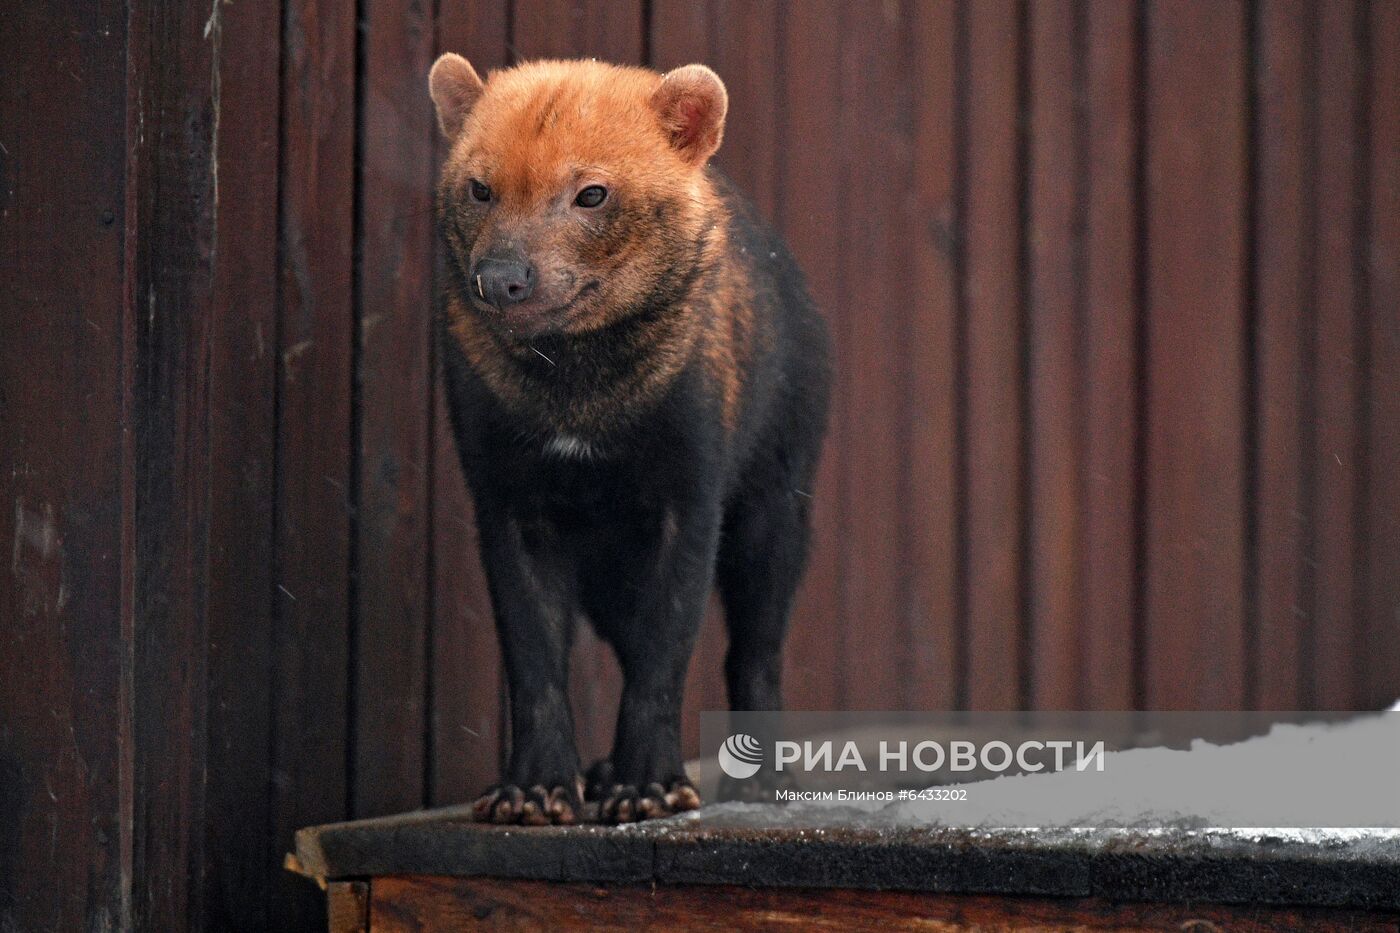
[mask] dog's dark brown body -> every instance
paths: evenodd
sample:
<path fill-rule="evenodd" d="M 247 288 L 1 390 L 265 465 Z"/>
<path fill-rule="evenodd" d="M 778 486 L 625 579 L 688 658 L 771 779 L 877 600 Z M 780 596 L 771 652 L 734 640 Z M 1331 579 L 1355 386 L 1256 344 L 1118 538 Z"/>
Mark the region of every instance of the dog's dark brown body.
<path fill-rule="evenodd" d="M 433 70 L 432 89 L 444 130 L 453 141 L 439 196 L 439 219 L 453 277 L 438 331 L 453 426 L 472 495 L 509 684 L 512 751 L 503 783 L 478 800 L 477 816 L 501 822 L 571 822 L 579 816 L 582 781 L 567 693 L 567 660 L 574 626 L 586 619 L 617 652 L 625 680 L 613 754 L 589 773 L 605 820 L 643 819 L 699 805 L 683 773 L 679 741 L 681 694 L 691 652 L 710 591 L 718 585 L 731 639 L 725 669 L 733 709 L 779 709 L 781 650 L 791 602 L 805 562 L 811 485 L 825 424 L 828 389 L 828 339 L 786 248 L 706 161 L 720 140 L 726 103 L 722 86 L 709 70 L 693 66 L 665 75 L 592 63 L 537 63 L 495 74 L 484 86 L 463 60 L 447 55 Z"/>

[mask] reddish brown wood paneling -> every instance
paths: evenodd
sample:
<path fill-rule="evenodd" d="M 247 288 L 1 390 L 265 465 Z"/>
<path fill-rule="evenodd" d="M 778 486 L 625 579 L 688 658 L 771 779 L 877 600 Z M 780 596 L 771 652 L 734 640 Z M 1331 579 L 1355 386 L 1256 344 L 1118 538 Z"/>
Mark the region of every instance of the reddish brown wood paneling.
<path fill-rule="evenodd" d="M 1305 166 L 1310 158 L 1298 141 L 1307 138 L 1310 49 L 1313 32 L 1309 5 L 1299 0 L 1267 0 L 1256 12 L 1257 61 L 1254 73 L 1256 102 L 1254 290 L 1255 298 L 1255 417 L 1257 478 L 1255 611 L 1258 651 L 1255 703 L 1265 709 L 1293 709 L 1301 700 L 1302 621 L 1306 612 L 1302 584 L 1306 508 L 1303 478 L 1304 321 L 1310 302 L 1306 264 L 1311 253 Z"/>
<path fill-rule="evenodd" d="M 1354 2 L 1335 0 L 1319 6 L 1316 35 L 1317 87 L 1313 194 L 1315 199 L 1315 322 L 1311 328 L 1311 405 L 1306 417 L 1313 446 L 1303 470 L 1309 475 L 1314 499 L 1309 540 L 1311 602 L 1308 630 L 1311 667 L 1304 702 L 1309 708 L 1350 709 L 1357 703 L 1356 522 L 1358 375 L 1359 342 L 1357 237 L 1358 105 L 1357 11 Z"/>
<path fill-rule="evenodd" d="M 1372 2 L 1366 27 L 1369 96 L 1366 128 L 1370 143 L 1364 232 L 1367 240 L 1360 256 L 1368 290 L 1366 313 L 1365 464 L 1367 506 L 1363 520 L 1366 555 L 1366 605 L 1367 637 L 1364 663 L 1367 707 L 1391 703 L 1400 693 L 1400 546 L 1400 483 L 1395 480 L 1400 459 L 1400 3 Z"/>
<path fill-rule="evenodd" d="M 424 802 L 427 673 L 430 450 L 432 403 L 430 319 L 433 305 L 433 148 L 436 120 L 423 84 L 436 52 L 432 6 L 414 0 L 367 4 L 361 52 L 356 279 L 358 356 L 355 380 L 358 424 L 354 590 L 354 705 L 352 814 L 371 815 L 415 808 Z"/>
<path fill-rule="evenodd" d="M 123 243 L 128 224 L 125 180 L 127 13 L 124 3 L 99 3 L 82 7 L 57 4 L 10 18 L 0 35 L 6 78 L 0 86 L 0 373 L 0 537 L 6 548 L 0 576 L 0 926 L 12 929 L 114 929 L 130 924 L 131 819 L 127 650 L 132 634 L 124 554 L 127 477 L 123 429 L 126 333 Z"/>
<path fill-rule="evenodd" d="M 1085 9 L 1083 128 L 1085 165 L 1081 270 L 1083 295 L 1081 395 L 1084 422 L 1082 546 L 1082 618 L 1077 635 L 1082 660 L 1083 702 L 1090 709 L 1131 709 L 1137 695 L 1138 635 L 1139 460 L 1139 267 L 1139 164 L 1141 129 L 1138 91 L 1141 68 L 1138 8 L 1116 0 L 1092 0 Z"/>
<path fill-rule="evenodd" d="M 282 842 L 271 835 L 272 772 L 268 757 L 273 709 L 273 521 L 276 443 L 277 313 L 280 8 L 278 4 L 223 5 L 217 25 L 219 53 L 218 156 L 219 209 L 213 221 L 215 242 L 209 362 L 208 724 L 203 885 L 204 915 L 210 928 L 257 929 L 270 926 L 266 895 Z"/>
<path fill-rule="evenodd" d="M 832 63 L 837 60 L 843 36 L 838 0 L 814 0 L 788 6 L 779 22 L 782 42 L 775 51 L 783 62 L 778 93 L 782 103 L 783 163 L 779 177 L 776 210 L 786 240 L 805 273 L 814 300 L 825 310 L 829 327 L 834 328 L 842 290 L 840 213 L 842 198 L 834 194 L 841 179 L 839 146 L 812 142 L 836 139 L 839 113 L 847 97 L 841 75 Z M 813 536 L 808 573 L 796 598 L 784 666 L 785 703 L 792 709 L 826 709 L 839 694 L 842 675 L 840 517 L 839 478 L 843 470 L 846 421 L 841 407 L 833 404 L 826 446 L 812 491 Z M 842 358 L 837 346 L 837 368 Z"/>
<path fill-rule="evenodd" d="M 910 72 L 913 83 L 913 158 L 911 190 L 905 200 L 911 256 L 906 351 L 908 355 L 908 393 L 901 401 L 909 426 L 908 448 L 904 455 L 907 478 L 902 503 L 921 502 L 921 508 L 907 520 L 907 557 L 902 561 L 909 591 L 903 609 L 908 641 L 900 673 L 907 683 L 906 708 L 951 709 L 957 698 L 957 661 L 959 649 L 957 436 L 959 431 L 958 374 L 957 229 L 958 224 L 956 139 L 957 17 L 955 4 L 909 3 Z"/>
<path fill-rule="evenodd" d="M 1151 708 L 1239 708 L 1246 696 L 1243 582 L 1245 578 L 1245 259 L 1247 204 L 1246 16 L 1240 3 L 1183 4 L 1165 1 L 1149 4 L 1145 76 L 1147 153 L 1145 204 L 1147 240 L 1146 533 L 1146 705 Z"/>
<path fill-rule="evenodd" d="M 1079 709 L 1080 654 L 1075 632 L 1080 620 L 1081 448 L 1079 357 L 1082 306 L 1079 289 L 1082 256 L 1080 130 L 1078 96 L 1081 91 L 1079 24 L 1076 5 L 1068 0 L 1053 0 L 1030 6 L 1029 144 L 1027 241 L 1028 415 L 1029 508 L 1032 518 L 1028 543 L 1027 601 L 1029 700 L 1036 708 Z"/>
<path fill-rule="evenodd" d="M 1351 911 L 1198 904 L 1115 903 L 1101 898 L 1047 899 L 832 889 L 560 884 L 553 882 L 417 876 L 374 878 L 369 887 L 369 928 L 387 933 L 456 929 L 467 925 L 488 930 L 562 929 L 582 925 L 606 929 L 657 931 L 767 931 L 787 929 L 924 931 L 931 928 L 945 933 L 1028 930 L 1116 931 L 1122 933 L 1231 930 L 1240 933 L 1295 931 L 1379 933 L 1394 928 L 1392 916 Z M 334 895 L 357 907 L 345 891 Z"/>
<path fill-rule="evenodd" d="M 641 0 L 515 0 L 511 9 L 512 36 L 510 46 L 518 59 L 595 57 L 620 64 L 641 64 L 644 52 L 644 6 Z"/>
<path fill-rule="evenodd" d="M 279 330 L 275 346 L 279 364 L 277 393 L 278 461 L 276 508 L 276 699 L 273 751 L 275 838 L 284 844 L 298 826 L 348 815 L 352 791 L 348 781 L 351 508 L 354 480 L 352 473 L 353 271 L 355 184 L 355 97 L 356 25 L 354 3 L 287 0 L 284 8 L 281 117 Z M 272 909 L 286 929 L 322 922 L 320 899 L 294 879 L 283 877 Z"/>
<path fill-rule="evenodd" d="M 841 453 L 844 478 L 837 483 L 841 521 L 841 657 L 862 656 L 859 666 L 842 665 L 841 703 L 855 709 L 903 708 L 906 684 L 901 676 L 908 638 L 902 607 L 906 577 L 902 559 L 906 523 L 904 462 L 907 448 L 907 424 L 900 399 L 908 392 L 907 289 L 900 280 L 909 260 L 906 201 L 912 180 L 913 130 L 912 85 L 896 78 L 907 67 L 908 11 L 896 4 L 848 3 L 839 56 L 830 66 L 839 69 L 844 101 L 880 101 L 879 107 L 843 106 L 838 120 L 843 160 L 835 185 L 854 196 L 843 197 L 840 304 L 833 312 L 838 359 L 836 407 L 842 412 Z"/>
<path fill-rule="evenodd" d="M 1024 492 L 1023 240 L 1022 235 L 1022 138 L 1019 126 L 1024 6 L 1008 2 L 971 3 L 967 6 L 965 153 L 967 219 L 963 292 L 966 416 L 963 434 L 963 485 L 968 648 L 964 702 L 977 709 L 1015 709 L 1020 703 L 1024 659 L 1022 655 Z"/>
<path fill-rule="evenodd" d="M 172 929 L 203 913 L 202 888 L 188 866 L 203 864 L 207 745 L 207 576 L 210 495 L 209 364 L 213 307 L 211 298 L 219 188 L 217 150 L 221 101 L 214 72 L 221 54 L 222 30 L 200 9 L 139 3 L 130 6 L 127 120 L 138 127 L 128 154 L 127 192 L 130 202 L 126 287 L 130 288 L 128 396 L 122 424 L 130 433 L 132 532 L 124 556 L 132 578 L 130 663 L 132 728 L 130 749 L 132 775 L 131 924 L 140 929 Z M 163 144 L 178 137 L 180 146 Z"/>

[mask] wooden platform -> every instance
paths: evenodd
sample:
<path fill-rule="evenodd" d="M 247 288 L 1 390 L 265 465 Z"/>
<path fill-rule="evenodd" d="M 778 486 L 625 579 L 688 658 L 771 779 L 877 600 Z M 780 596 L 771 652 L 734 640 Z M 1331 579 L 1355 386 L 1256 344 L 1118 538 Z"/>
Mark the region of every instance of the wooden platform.
<path fill-rule="evenodd" d="M 327 886 L 334 930 L 589 928 L 730 929 L 824 928 L 1025 929 L 1400 929 L 1400 840 L 1371 838 L 1314 843 L 1180 830 L 1143 832 L 841 828 L 794 821 L 782 813 L 721 806 L 691 816 L 628 827 L 494 827 L 469 823 L 466 808 L 449 808 L 301 830 L 288 865 Z"/>

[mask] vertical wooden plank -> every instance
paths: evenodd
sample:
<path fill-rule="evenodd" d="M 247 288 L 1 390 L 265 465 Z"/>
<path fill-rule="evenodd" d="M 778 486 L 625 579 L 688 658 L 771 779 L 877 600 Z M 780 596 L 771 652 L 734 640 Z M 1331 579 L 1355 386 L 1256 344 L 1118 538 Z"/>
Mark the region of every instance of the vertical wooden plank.
<path fill-rule="evenodd" d="M 1305 171 L 1306 104 L 1311 86 L 1306 75 L 1312 28 L 1304 0 L 1267 0 L 1257 9 L 1257 61 L 1254 92 L 1257 99 L 1256 213 L 1254 253 L 1257 459 L 1256 534 L 1258 545 L 1256 590 L 1258 691 L 1255 700 L 1260 709 L 1296 710 L 1301 702 L 1302 618 L 1307 609 L 1302 584 L 1305 503 L 1301 435 L 1304 315 L 1312 297 L 1307 292 L 1307 179 Z"/>
<path fill-rule="evenodd" d="M 903 455 L 908 473 L 907 507 L 916 516 L 909 524 L 907 566 L 909 588 L 903 614 L 908 633 L 906 678 L 908 685 L 907 706 L 911 709 L 949 709 L 957 700 L 956 674 L 958 597 L 957 590 L 957 292 L 954 242 L 961 219 L 956 216 L 956 159 L 954 134 L 956 5 L 952 3 L 929 4 L 908 3 L 914 88 L 912 192 L 907 207 L 912 260 L 907 349 L 910 354 L 907 395 L 902 401 L 910 425 L 908 448 Z"/>
<path fill-rule="evenodd" d="M 594 57 L 621 64 L 641 64 L 643 49 L 643 13 L 641 0 L 576 0 L 562 5 L 555 0 L 517 0 L 514 10 L 512 48 L 520 59 Z M 621 675 L 614 655 L 588 625 L 580 626 L 571 657 L 571 696 L 579 750 L 585 768 L 592 760 L 610 754 L 616 714 L 621 691 Z"/>
<path fill-rule="evenodd" d="M 281 196 L 278 409 L 278 464 L 276 510 L 277 703 L 274 716 L 274 843 L 288 847 L 295 828 L 346 817 L 350 805 L 347 781 L 348 578 L 350 533 L 353 237 L 356 9 L 351 0 L 286 0 L 283 23 Z M 272 863 L 276 888 L 272 914 L 284 928 L 305 928 L 324 921 L 324 899 Z"/>
<path fill-rule="evenodd" d="M 131 617 L 122 562 L 124 493 L 131 490 L 124 456 L 124 354 L 130 333 L 124 314 L 124 237 L 131 227 L 126 195 L 128 11 L 125 4 L 108 2 L 82 5 L 48 4 L 8 18 L 0 36 L 6 79 L 0 83 L 0 331 L 0 537 L 6 548 L 0 595 L 0 929 L 121 929 L 133 924 L 126 898 L 131 866 L 130 684 L 127 664 Z"/>
<path fill-rule="evenodd" d="M 370 928 L 369 922 L 371 890 L 369 881 L 340 881 L 329 883 L 326 892 L 329 933 L 367 933 Z"/>
<path fill-rule="evenodd" d="M 1355 583 L 1358 372 L 1356 266 L 1356 168 L 1361 155 L 1356 143 L 1357 65 L 1355 44 L 1356 8 L 1352 0 L 1336 0 L 1318 6 L 1316 174 L 1316 319 L 1313 350 L 1315 448 L 1310 452 L 1315 491 L 1311 553 L 1315 573 L 1312 597 L 1312 660 L 1310 706 L 1326 709 L 1352 709 L 1358 701 L 1358 634 Z"/>
<path fill-rule="evenodd" d="M 1367 685 L 1364 704 L 1370 708 L 1390 704 L 1400 693 L 1400 563 L 1400 483 L 1395 482 L 1396 464 L 1400 464 L 1400 4 L 1374 1 L 1369 8 L 1370 101 L 1368 109 L 1370 148 L 1369 158 L 1368 249 L 1363 258 L 1368 287 L 1367 344 L 1368 377 L 1366 386 L 1367 450 L 1366 600 L 1367 636 L 1363 675 Z"/>
<path fill-rule="evenodd" d="M 1157 0 L 1149 5 L 1147 64 L 1148 399 L 1147 456 L 1146 702 L 1149 708 L 1237 709 L 1245 700 L 1244 667 L 1244 360 L 1245 124 L 1245 14 L 1240 3 L 1186 4 Z"/>
<path fill-rule="evenodd" d="M 620 64 L 641 64 L 643 54 L 643 9 L 641 0 L 515 0 L 512 45 L 519 59 L 559 58 L 595 58 Z"/>
<path fill-rule="evenodd" d="M 841 200 L 831 193 L 841 176 L 839 145 L 807 145 L 808 140 L 834 140 L 847 98 L 839 69 L 835 67 L 843 36 L 840 3 L 835 0 L 815 0 L 785 6 L 781 20 L 783 69 L 779 76 L 783 126 L 781 172 L 778 180 L 777 213 L 781 219 L 780 228 L 806 276 L 813 297 L 836 335 L 843 319 Z M 837 709 L 840 696 L 841 641 L 840 562 L 840 475 L 845 466 L 845 406 L 839 397 L 833 403 L 826 444 L 812 493 L 813 538 L 807 574 L 796 598 L 785 657 L 784 674 L 785 704 L 792 709 Z M 840 374 L 845 364 L 843 348 L 837 344 L 833 363 L 838 393 L 843 389 Z"/>
<path fill-rule="evenodd" d="M 1141 75 L 1137 8 L 1117 0 L 1090 0 L 1086 10 L 1085 138 L 1086 179 L 1084 229 L 1083 408 L 1084 412 L 1082 626 L 1078 636 L 1083 646 L 1083 702 L 1088 709 L 1130 709 L 1134 701 L 1137 530 L 1138 360 L 1138 155 L 1141 130 L 1136 95 Z"/>
<path fill-rule="evenodd" d="M 205 926 L 218 929 L 268 929 L 268 866 L 283 855 L 270 836 L 273 774 L 271 758 L 273 599 L 273 517 L 276 425 L 277 191 L 280 40 L 280 3 L 221 5 L 218 23 L 218 182 L 220 190 L 211 299 L 212 314 L 209 361 L 209 450 L 208 733 L 203 888 Z"/>
<path fill-rule="evenodd" d="M 702 0 L 696 3 L 683 0 L 652 0 L 647 44 L 650 54 L 648 66 L 662 72 L 691 62 L 707 64 L 718 71 L 718 58 L 722 53 L 724 39 L 715 36 L 714 24 L 719 0 Z M 728 124 L 721 151 L 730 145 Z M 721 72 L 721 77 L 724 81 L 727 76 Z"/>
<path fill-rule="evenodd" d="M 968 654 L 967 700 L 973 709 L 1013 709 L 1019 706 L 1023 660 L 1021 650 L 1023 420 L 1022 416 L 1021 172 L 1018 124 L 1019 106 L 1018 75 L 1023 54 L 1019 3 L 1003 0 L 968 5 L 967 118 L 967 209 L 964 301 L 966 316 L 966 571 Z"/>
<path fill-rule="evenodd" d="M 358 285 L 358 508 L 356 514 L 355 618 L 354 781 L 351 810 L 354 816 L 380 815 L 415 808 L 424 804 L 425 773 L 429 516 L 430 320 L 433 296 L 432 152 L 436 121 L 423 81 L 432 64 L 435 41 L 432 7 L 417 0 L 379 0 L 365 7 L 360 143 Z"/>
<path fill-rule="evenodd" d="M 209 441 L 210 287 L 216 253 L 217 154 L 220 108 L 214 76 L 222 38 L 216 12 L 136 2 L 129 9 L 128 118 L 139 126 L 129 158 L 127 279 L 134 327 L 127 411 L 123 423 L 130 431 L 134 491 L 130 501 L 132 534 L 123 553 L 132 573 L 132 818 L 131 911 L 135 928 L 177 929 L 201 914 L 205 791 Z"/>
<path fill-rule="evenodd" d="M 904 709 L 907 683 L 902 676 L 908 639 L 903 608 L 906 581 L 904 540 L 908 527 L 923 517 L 906 497 L 905 455 L 908 438 L 903 401 L 907 391 L 907 290 L 902 281 L 910 256 L 905 205 L 913 174 L 913 91 L 905 76 L 908 31 L 907 10 L 896 4 L 853 2 L 846 6 L 839 64 L 844 101 L 880 101 L 879 107 L 844 106 L 840 115 L 841 175 L 827 184 L 834 191 L 860 191 L 859 196 L 843 198 L 842 307 L 838 329 L 838 403 L 845 421 L 841 552 L 842 566 L 841 609 L 843 658 L 860 657 L 860 664 L 843 664 L 842 699 L 849 709 Z"/>
<path fill-rule="evenodd" d="M 433 392 L 435 398 L 432 485 L 433 517 L 432 547 L 433 609 L 431 645 L 432 747 L 430 802 L 438 805 L 466 801 L 499 778 L 501 710 L 500 657 L 487 586 L 479 559 L 474 514 L 460 466 L 440 380 L 435 373 Z M 483 75 L 507 62 L 508 0 L 473 0 L 440 5 L 438 27 L 438 51 L 463 53 Z M 439 163 L 448 146 L 433 129 Z M 421 77 L 415 93 L 426 94 L 426 77 Z M 439 292 L 445 279 L 439 264 Z"/>
<path fill-rule="evenodd" d="M 1029 420 L 1027 457 L 1030 474 L 1028 581 L 1030 702 L 1033 708 L 1079 709 L 1080 661 L 1080 591 L 1081 433 L 1078 370 L 1080 295 L 1078 286 L 1080 250 L 1080 136 L 1077 109 L 1079 44 L 1075 4 L 1068 0 L 1050 0 L 1030 6 L 1029 164 L 1028 289 L 1027 299 Z"/>

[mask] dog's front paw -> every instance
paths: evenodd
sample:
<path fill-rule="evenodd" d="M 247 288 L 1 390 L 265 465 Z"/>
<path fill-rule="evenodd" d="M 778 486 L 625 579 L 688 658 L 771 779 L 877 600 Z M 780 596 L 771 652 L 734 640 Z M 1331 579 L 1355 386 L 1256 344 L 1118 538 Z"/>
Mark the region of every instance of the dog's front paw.
<path fill-rule="evenodd" d="M 545 825 L 554 824 L 566 825 L 578 822 L 581 812 L 582 789 L 580 778 L 547 785 L 536 784 L 525 787 L 514 784 L 504 784 L 493 786 L 473 803 L 472 814 L 475 821 L 501 824 Z"/>
<path fill-rule="evenodd" d="M 700 796 L 688 779 L 677 778 L 667 782 L 653 782 L 641 787 L 634 785 L 614 784 L 602 798 L 599 809 L 599 821 L 606 823 L 625 823 L 664 817 L 698 808 L 701 804 Z"/>

